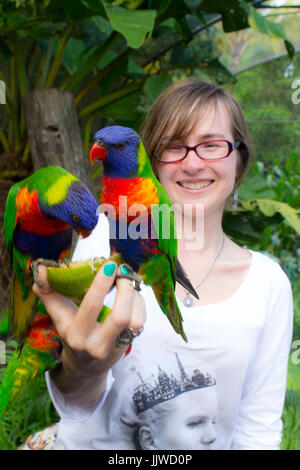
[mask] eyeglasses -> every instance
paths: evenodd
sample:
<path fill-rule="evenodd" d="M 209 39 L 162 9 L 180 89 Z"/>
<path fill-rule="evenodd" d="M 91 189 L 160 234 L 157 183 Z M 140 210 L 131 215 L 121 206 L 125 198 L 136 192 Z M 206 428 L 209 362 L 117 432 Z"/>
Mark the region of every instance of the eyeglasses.
<path fill-rule="evenodd" d="M 192 147 L 187 146 L 183 144 L 176 144 L 170 143 L 163 152 L 161 156 L 157 160 L 162 163 L 177 163 L 185 159 L 191 149 L 196 153 L 198 157 L 204 160 L 217 160 L 221 159 L 226 158 L 240 145 L 241 141 L 233 142 L 233 143 L 226 140 L 217 140 L 213 141 L 203 142 Z"/>

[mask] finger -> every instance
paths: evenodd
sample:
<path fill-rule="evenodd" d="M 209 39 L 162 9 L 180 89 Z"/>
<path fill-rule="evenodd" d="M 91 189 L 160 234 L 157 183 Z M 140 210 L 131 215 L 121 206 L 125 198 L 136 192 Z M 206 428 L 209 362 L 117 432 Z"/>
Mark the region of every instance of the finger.
<path fill-rule="evenodd" d="M 104 350 L 113 350 L 116 345 L 116 340 L 121 332 L 128 327 L 131 319 L 133 310 L 134 296 L 136 291 L 133 286 L 132 281 L 124 278 L 117 279 L 116 285 L 117 289 L 114 304 L 111 312 L 102 324 L 101 333 L 101 338 L 98 334 L 97 340 L 99 343 L 99 347 Z"/>
<path fill-rule="evenodd" d="M 79 329 L 85 333 L 94 329 L 100 311 L 103 305 L 104 298 L 112 287 L 114 282 L 117 269 L 116 263 L 109 261 L 103 265 L 96 275 L 90 287 L 82 301 L 74 322 L 74 327 Z"/>
<path fill-rule="evenodd" d="M 59 334 L 63 333 L 62 332 L 63 326 L 73 319 L 77 310 L 77 308 L 74 303 L 59 294 L 52 288 L 48 282 L 47 277 L 47 268 L 43 265 L 39 265 L 38 270 L 38 278 L 41 284 L 40 285 L 34 284 L 32 289 L 34 293 L 38 296 L 43 303 L 55 326 Z"/>
<path fill-rule="evenodd" d="M 129 323 L 129 327 L 136 331 L 140 330 L 143 327 L 146 320 L 146 308 L 145 301 L 141 294 L 139 294 L 135 289 L 134 294 L 133 307 L 133 311 L 130 322 Z"/>
<path fill-rule="evenodd" d="M 36 295 L 41 295 L 41 296 L 50 294 L 54 292 L 55 292 L 48 282 L 47 275 L 47 269 L 45 265 L 39 264 L 37 268 L 38 269 L 37 278 L 38 276 L 39 286 L 38 284 L 34 284 L 34 292 L 39 294 Z"/>

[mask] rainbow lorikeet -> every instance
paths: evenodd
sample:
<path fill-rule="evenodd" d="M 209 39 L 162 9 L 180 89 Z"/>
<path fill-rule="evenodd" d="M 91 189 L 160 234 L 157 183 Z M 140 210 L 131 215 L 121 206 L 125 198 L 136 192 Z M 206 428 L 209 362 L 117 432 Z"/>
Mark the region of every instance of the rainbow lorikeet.
<path fill-rule="evenodd" d="M 197 298 L 198 297 L 177 259 L 177 241 L 175 233 L 175 223 L 171 200 L 166 191 L 155 176 L 140 137 L 133 129 L 120 126 L 110 126 L 100 130 L 94 135 L 95 142 L 90 152 L 90 161 L 99 160 L 103 162 L 103 182 L 101 196 L 101 204 L 108 208 L 106 212 L 110 227 L 110 245 L 112 253 L 116 252 L 121 253 L 124 260 L 137 274 L 141 275 L 146 285 L 151 285 L 157 300 L 162 310 L 167 316 L 174 329 L 186 340 L 182 324 L 182 317 L 175 296 L 175 282 L 179 282 Z M 134 204 L 139 212 L 143 206 L 139 218 L 140 237 L 132 233 L 133 222 L 136 217 L 136 212 L 132 216 Z M 160 223 L 160 208 L 167 208 L 168 226 L 163 228 Z M 120 204 L 120 196 L 126 197 L 127 210 L 123 210 Z M 165 237 L 162 229 L 167 229 Z"/>
<path fill-rule="evenodd" d="M 4 218 L 4 236 L 9 255 L 12 272 L 12 279 L 9 306 L 9 327 L 17 342 L 22 343 L 29 325 L 35 314 L 38 300 L 32 290 L 33 280 L 33 274 L 31 268 L 32 261 L 41 258 L 55 261 L 68 257 L 72 242 L 72 233 L 73 229 L 84 237 L 90 234 L 98 220 L 96 200 L 86 186 L 77 178 L 61 167 L 55 166 L 48 166 L 36 172 L 27 178 L 13 185 L 9 192 L 7 199 Z"/>

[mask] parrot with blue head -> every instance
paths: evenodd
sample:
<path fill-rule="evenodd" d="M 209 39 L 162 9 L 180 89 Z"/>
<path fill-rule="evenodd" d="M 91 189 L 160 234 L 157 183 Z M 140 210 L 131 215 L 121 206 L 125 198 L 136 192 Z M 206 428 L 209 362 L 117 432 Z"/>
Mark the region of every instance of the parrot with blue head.
<path fill-rule="evenodd" d="M 110 126 L 97 131 L 94 137 L 95 142 L 90 151 L 90 158 L 91 164 L 96 160 L 103 162 L 103 178 L 101 196 L 101 206 L 108 209 L 106 213 L 110 228 L 110 243 L 111 253 L 120 253 L 125 261 L 137 274 L 141 276 L 145 284 L 151 286 L 162 311 L 166 314 L 175 331 L 186 341 L 187 339 L 183 329 L 182 318 L 175 296 L 175 287 L 176 281 L 180 283 L 197 298 L 199 297 L 193 288 L 177 258 L 177 241 L 175 231 L 174 213 L 172 209 L 172 203 L 166 191 L 156 177 L 140 137 L 133 129 L 121 126 Z M 127 210 L 123 211 L 120 197 L 125 197 Z M 135 226 L 136 213 L 140 209 L 139 223 Z M 138 225 L 139 234 L 133 233 L 132 229 Z"/>
<path fill-rule="evenodd" d="M 68 257 L 72 243 L 72 234 L 74 230 L 84 237 L 88 236 L 97 224 L 98 218 L 96 201 L 89 189 L 75 176 L 59 166 L 48 166 L 37 171 L 25 179 L 13 185 L 9 192 L 6 203 L 4 218 L 4 236 L 9 257 L 12 274 L 11 288 L 8 312 L 10 330 L 17 341 L 21 344 L 25 337 L 28 328 L 36 312 L 38 299 L 32 290 L 33 278 L 31 267 L 32 262 L 38 258 L 57 261 Z"/>

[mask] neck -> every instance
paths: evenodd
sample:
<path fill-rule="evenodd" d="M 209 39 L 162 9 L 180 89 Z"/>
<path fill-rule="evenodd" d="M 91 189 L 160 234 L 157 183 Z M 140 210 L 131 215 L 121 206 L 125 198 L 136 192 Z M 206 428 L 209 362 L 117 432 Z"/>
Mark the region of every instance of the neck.
<path fill-rule="evenodd" d="M 176 224 L 178 239 L 178 257 L 180 261 L 189 260 L 194 260 L 201 256 L 202 260 L 206 258 L 210 259 L 220 248 L 223 240 L 224 234 L 222 226 L 222 220 L 223 212 L 219 211 L 209 215 L 205 215 L 199 205 L 199 211 L 194 212 L 193 217 L 184 216 L 176 211 Z"/>

